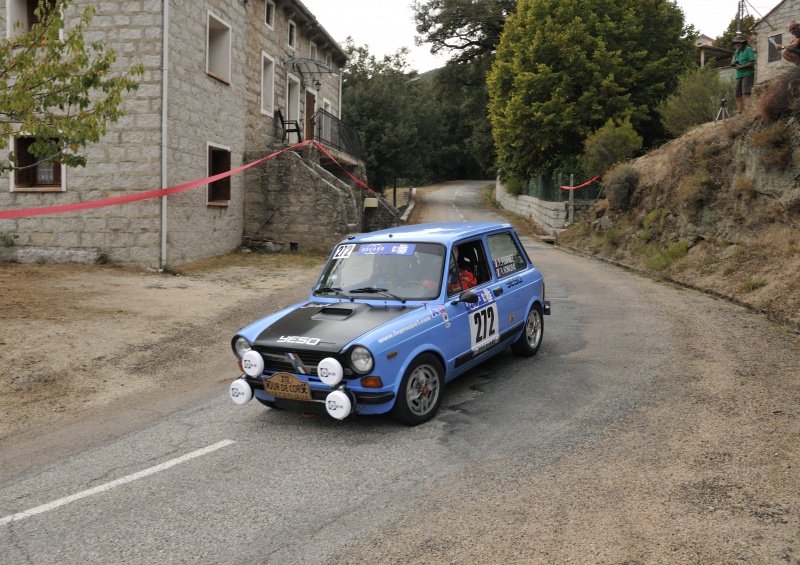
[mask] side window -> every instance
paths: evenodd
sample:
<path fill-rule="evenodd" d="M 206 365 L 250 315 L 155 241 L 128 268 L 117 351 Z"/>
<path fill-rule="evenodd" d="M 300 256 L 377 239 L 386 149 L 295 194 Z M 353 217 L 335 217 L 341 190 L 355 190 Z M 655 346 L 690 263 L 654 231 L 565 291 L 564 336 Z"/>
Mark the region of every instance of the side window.
<path fill-rule="evenodd" d="M 29 150 L 36 140 L 32 137 L 18 137 L 13 140 L 13 148 L 15 160 L 15 167 L 11 179 L 11 191 L 45 191 L 62 190 L 62 165 L 52 158 L 44 156 L 35 157 Z"/>
<path fill-rule="evenodd" d="M 271 117 L 274 112 L 274 97 L 275 85 L 274 81 L 275 75 L 275 66 L 274 61 L 267 53 L 262 52 L 262 65 L 261 88 L 261 112 Z"/>
<path fill-rule="evenodd" d="M 211 176 L 230 171 L 231 169 L 231 154 L 229 148 L 208 144 L 208 175 Z M 226 177 L 209 183 L 208 188 L 208 205 L 228 205 L 231 193 L 231 177 Z"/>
<path fill-rule="evenodd" d="M 499 279 L 525 269 L 527 265 L 524 252 L 517 245 L 510 233 L 502 233 L 487 237 L 487 243 L 489 250 L 491 261 L 495 276 Z"/>
<path fill-rule="evenodd" d="M 231 38 L 232 32 L 230 26 L 210 12 L 208 14 L 207 39 L 207 74 L 226 83 L 230 83 L 231 77 Z"/>
<path fill-rule="evenodd" d="M 265 5 L 265 17 L 264 19 L 265 25 L 272 29 L 274 28 L 275 4 L 270 0 L 266 0 Z"/>
<path fill-rule="evenodd" d="M 447 289 L 449 295 L 457 294 L 468 289 L 485 283 L 492 280 L 481 239 L 455 245 L 452 249 L 448 270 L 448 282 Z"/>
<path fill-rule="evenodd" d="M 296 24 L 292 21 L 288 21 L 288 47 L 293 50 L 296 50 L 297 46 L 296 47 L 297 42 L 296 31 Z"/>
<path fill-rule="evenodd" d="M 777 34 L 769 38 L 768 45 L 768 62 L 780 61 L 782 58 L 781 53 L 776 49 L 775 44 L 783 45 L 782 34 Z"/>
<path fill-rule="evenodd" d="M 40 22 L 41 18 L 36 13 L 39 7 L 39 0 L 7 0 L 7 20 L 10 25 L 9 34 L 12 37 L 28 32 L 34 24 Z M 44 4 L 43 9 L 48 10 L 51 6 Z"/>

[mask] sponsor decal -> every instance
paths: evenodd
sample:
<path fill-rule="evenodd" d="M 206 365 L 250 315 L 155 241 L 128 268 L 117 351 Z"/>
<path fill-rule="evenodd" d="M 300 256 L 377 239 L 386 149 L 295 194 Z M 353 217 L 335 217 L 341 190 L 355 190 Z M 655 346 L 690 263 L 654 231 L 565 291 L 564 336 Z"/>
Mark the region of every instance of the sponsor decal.
<path fill-rule="evenodd" d="M 429 315 L 414 322 L 403 328 L 396 330 L 389 334 L 378 339 L 378 343 L 383 343 L 394 337 L 401 335 L 407 331 L 411 330 L 432 320 L 433 316 Z"/>
<path fill-rule="evenodd" d="M 444 306 L 436 306 L 438 307 L 428 309 L 432 317 L 442 316 L 445 322 L 449 321 L 449 317 Z"/>
<path fill-rule="evenodd" d="M 511 288 L 523 282 L 521 277 L 518 276 L 513 278 L 506 282 L 508 288 Z"/>
<path fill-rule="evenodd" d="M 281 336 L 275 341 L 278 343 L 289 343 L 298 344 L 315 345 L 319 344 L 320 340 L 319 338 L 314 338 L 302 336 Z"/>
<path fill-rule="evenodd" d="M 516 266 L 518 256 L 514 255 L 509 255 L 500 257 L 493 260 L 493 263 L 498 279 L 506 275 L 514 272 L 518 270 Z"/>
<path fill-rule="evenodd" d="M 357 254 L 360 255 L 412 255 L 415 248 L 415 244 L 384 244 L 376 243 L 374 244 L 365 244 L 360 247 Z"/>
<path fill-rule="evenodd" d="M 466 303 L 466 307 L 468 311 L 472 311 L 480 309 L 487 305 L 494 302 L 494 296 L 488 288 L 485 288 L 477 292 L 478 298 L 478 302 L 473 304 L 469 303 Z"/>

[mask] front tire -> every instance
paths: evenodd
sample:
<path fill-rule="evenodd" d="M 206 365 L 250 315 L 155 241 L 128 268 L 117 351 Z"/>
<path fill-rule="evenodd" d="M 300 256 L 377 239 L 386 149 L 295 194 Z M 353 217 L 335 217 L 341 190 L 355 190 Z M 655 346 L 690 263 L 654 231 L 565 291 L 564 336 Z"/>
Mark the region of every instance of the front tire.
<path fill-rule="evenodd" d="M 511 345 L 512 351 L 517 355 L 524 357 L 530 357 L 536 355 L 540 347 L 543 336 L 543 318 L 541 306 L 537 302 L 531 308 L 526 319 L 523 331 L 518 340 Z"/>
<path fill-rule="evenodd" d="M 392 412 L 392 417 L 398 421 L 410 426 L 419 425 L 433 418 L 441 404 L 444 385 L 444 369 L 440 361 L 434 354 L 424 353 L 415 358 L 404 374 Z"/>

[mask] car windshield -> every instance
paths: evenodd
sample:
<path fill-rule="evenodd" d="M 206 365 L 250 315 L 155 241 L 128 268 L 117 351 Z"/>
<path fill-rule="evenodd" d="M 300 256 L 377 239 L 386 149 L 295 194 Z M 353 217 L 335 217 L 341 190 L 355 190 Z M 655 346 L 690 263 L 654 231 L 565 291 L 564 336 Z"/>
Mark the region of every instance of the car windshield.
<path fill-rule="evenodd" d="M 440 244 L 391 241 L 383 243 L 364 243 L 342 244 L 338 246 L 314 289 L 314 295 L 347 296 L 351 298 L 385 298 L 401 300 L 431 300 L 439 296 L 443 279 L 445 247 Z"/>

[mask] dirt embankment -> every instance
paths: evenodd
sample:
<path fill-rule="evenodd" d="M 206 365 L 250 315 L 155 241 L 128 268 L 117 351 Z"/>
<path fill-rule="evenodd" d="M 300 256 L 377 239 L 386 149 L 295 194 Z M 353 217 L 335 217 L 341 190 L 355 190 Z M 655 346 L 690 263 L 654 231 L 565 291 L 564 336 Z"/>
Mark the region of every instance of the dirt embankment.
<path fill-rule="evenodd" d="M 657 150 L 608 172 L 603 182 L 609 198 L 591 209 L 587 218 L 580 220 L 559 236 L 559 242 L 588 253 L 734 299 L 800 329 L 800 148 L 800 126 L 797 112 L 774 119 L 765 117 L 765 99 L 751 111 L 722 122 L 704 124 Z"/>

